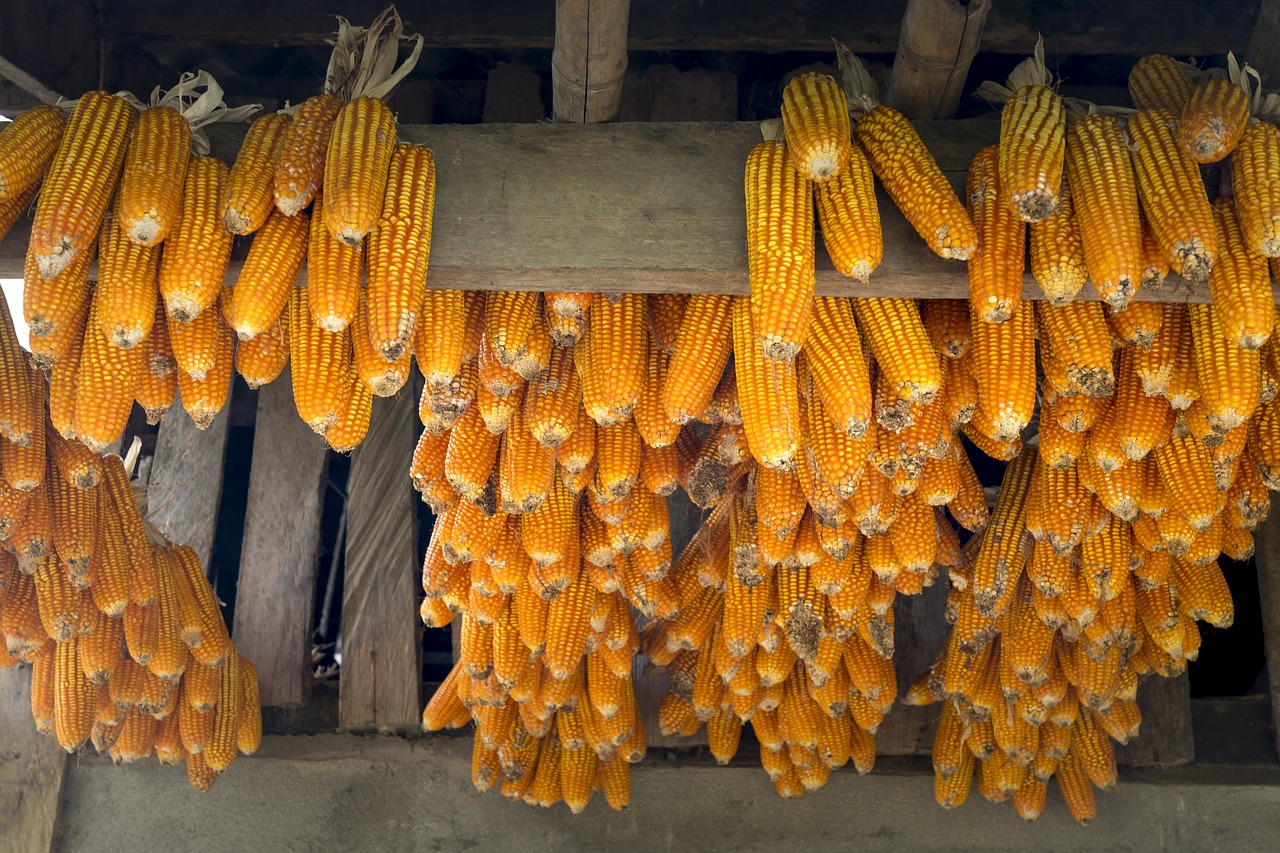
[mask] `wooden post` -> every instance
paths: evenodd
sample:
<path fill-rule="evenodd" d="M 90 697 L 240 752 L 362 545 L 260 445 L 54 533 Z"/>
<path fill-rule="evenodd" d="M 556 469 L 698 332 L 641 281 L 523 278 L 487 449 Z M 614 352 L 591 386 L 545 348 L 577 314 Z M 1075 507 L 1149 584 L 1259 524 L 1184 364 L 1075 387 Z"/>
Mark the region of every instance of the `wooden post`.
<path fill-rule="evenodd" d="M 1257 22 L 1252 34 L 1244 59 L 1261 74 L 1263 86 L 1267 89 L 1275 89 L 1280 82 L 1280 0 L 1261 0 Z"/>
<path fill-rule="evenodd" d="M 912 120 L 954 117 L 964 88 L 971 62 L 979 48 L 983 29 L 991 4 L 990 0 L 909 0 L 902 22 L 898 46 L 884 103 L 899 110 Z M 1034 45 L 1029 43 L 1025 51 L 1029 55 Z"/>
<path fill-rule="evenodd" d="M 616 120 L 620 108 L 623 83 L 627 66 L 627 34 L 630 0 L 556 0 L 556 32 L 552 58 L 553 116 L 556 121 L 587 123 Z"/>
<path fill-rule="evenodd" d="M 1142 722 L 1138 736 L 1125 745 L 1115 745 L 1116 761 L 1124 766 L 1134 768 L 1165 768 L 1190 764 L 1196 759 L 1192 723 L 1189 676 L 1184 673 L 1176 678 L 1154 676 L 1146 678 L 1139 686 L 1138 701 Z"/>
<path fill-rule="evenodd" d="M 416 400 L 404 391 L 397 398 L 375 399 L 368 437 L 353 453 L 349 478 L 342 623 L 339 722 L 342 728 L 416 729 L 420 718 L 421 624 L 417 611 L 417 499 L 406 472 L 417 438 Z"/>
<path fill-rule="evenodd" d="M 148 490 L 148 520 L 173 542 L 188 545 L 195 550 L 207 573 L 211 558 L 223 483 L 224 460 L 230 425 L 230 398 L 207 430 L 200 431 L 182 408 L 178 398 L 159 429 Z"/>
<path fill-rule="evenodd" d="M 1280 753 L 1280 513 L 1273 513 L 1255 529 L 1255 560 L 1259 581 L 1260 600 L 1264 631 L 1264 643 L 1267 663 L 1271 700 L 1273 734 L 1276 738 L 1277 752 Z"/>
<path fill-rule="evenodd" d="M 0 853 L 31 853 L 51 850 L 62 782 L 68 757 L 53 736 L 39 733 L 32 722 L 30 688 L 31 671 L 29 667 L 0 668 L 0 828 Z"/>
<path fill-rule="evenodd" d="M 328 453 L 327 444 L 297 416 L 292 391 L 289 371 L 259 390 L 253 453 L 235 609 L 234 639 L 240 652 L 256 663 L 262 705 L 270 706 L 294 706 L 306 703 L 309 683 L 313 601 Z"/>

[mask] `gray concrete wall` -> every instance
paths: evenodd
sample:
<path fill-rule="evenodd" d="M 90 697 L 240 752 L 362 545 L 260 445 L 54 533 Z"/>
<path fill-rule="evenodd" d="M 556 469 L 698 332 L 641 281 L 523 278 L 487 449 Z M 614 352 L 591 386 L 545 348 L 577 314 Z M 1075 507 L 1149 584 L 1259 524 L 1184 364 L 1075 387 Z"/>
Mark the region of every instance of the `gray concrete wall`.
<path fill-rule="evenodd" d="M 153 761 L 121 769 L 94 755 L 71 761 L 66 777 L 55 849 L 69 851 L 246 851 L 510 849 L 533 852 L 581 849 L 778 851 L 798 848 L 918 851 L 987 849 L 1088 850 L 1273 850 L 1280 827 L 1280 769 L 1199 767 L 1172 771 L 1125 774 L 1115 794 L 1099 794 L 1099 817 L 1089 829 L 1074 825 L 1053 786 L 1045 815 L 1035 824 L 1023 825 L 1010 804 L 990 805 L 974 792 L 965 806 L 946 813 L 933 803 L 932 779 L 924 762 L 886 763 L 868 778 L 841 771 L 821 790 L 798 801 L 782 801 L 757 765 L 717 767 L 689 759 L 669 760 L 660 755 L 633 768 L 633 806 L 621 814 L 610 811 L 599 793 L 584 814 L 574 817 L 562 806 L 546 811 L 507 801 L 495 792 L 478 796 L 469 783 L 470 738 L 433 737 L 415 741 L 350 735 L 268 736 L 256 757 L 240 759 L 210 792 L 201 794 L 188 787 L 182 768 L 162 768 Z"/>

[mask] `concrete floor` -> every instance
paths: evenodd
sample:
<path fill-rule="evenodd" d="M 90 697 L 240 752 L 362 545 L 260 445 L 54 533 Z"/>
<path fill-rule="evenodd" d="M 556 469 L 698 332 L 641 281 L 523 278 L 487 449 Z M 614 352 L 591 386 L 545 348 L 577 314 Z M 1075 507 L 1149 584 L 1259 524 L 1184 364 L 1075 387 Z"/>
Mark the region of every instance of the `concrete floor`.
<path fill-rule="evenodd" d="M 562 806 L 545 811 L 506 801 L 495 792 L 480 797 L 469 783 L 470 737 L 433 737 L 412 741 L 372 735 L 267 736 L 259 753 L 236 764 L 207 794 L 192 791 L 181 768 L 162 768 L 153 761 L 120 770 L 95 755 L 71 762 L 66 776 L 55 849 L 62 851 L 307 851 L 517 849 L 531 853 L 572 849 L 743 851 L 847 847 L 865 850 L 956 851 L 983 849 L 1091 850 L 1274 850 L 1280 831 L 1280 769 L 1208 767 L 1124 774 L 1115 794 L 1099 794 L 1099 817 L 1088 829 L 1073 823 L 1053 786 L 1045 813 L 1036 824 L 1023 825 L 1010 804 L 990 805 L 973 792 L 965 806 L 946 813 L 933 803 L 932 779 L 925 762 L 883 763 L 870 777 L 838 772 L 824 788 L 797 801 L 782 801 L 757 765 L 715 767 L 699 760 L 655 758 L 633 768 L 633 807 L 620 814 L 610 811 L 599 793 L 583 815 L 573 816 Z"/>

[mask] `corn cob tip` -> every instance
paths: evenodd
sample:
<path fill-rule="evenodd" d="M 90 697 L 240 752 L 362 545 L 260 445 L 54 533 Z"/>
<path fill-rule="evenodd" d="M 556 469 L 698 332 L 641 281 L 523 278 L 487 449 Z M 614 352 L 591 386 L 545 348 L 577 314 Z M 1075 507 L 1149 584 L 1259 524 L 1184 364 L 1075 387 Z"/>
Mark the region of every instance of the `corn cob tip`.
<path fill-rule="evenodd" d="M 343 331 L 348 327 L 349 323 L 348 318 L 331 315 L 313 316 L 315 324 L 329 333 L 338 333 Z"/>
<path fill-rule="evenodd" d="M 954 243 L 950 236 L 950 226 L 944 225 L 935 229 L 934 244 L 943 258 L 964 261 L 968 261 L 975 247 L 974 243 Z"/>
<path fill-rule="evenodd" d="M 43 279 L 47 281 L 55 278 L 68 267 L 79 251 L 74 249 L 67 237 L 62 237 L 50 253 L 35 253 L 37 267 Z"/>
<path fill-rule="evenodd" d="M 161 222 L 151 213 L 147 213 L 128 225 L 122 224 L 122 230 L 130 241 L 137 244 L 146 246 L 155 245 L 161 235 Z"/>
<path fill-rule="evenodd" d="M 168 318 L 183 323 L 189 323 L 195 320 L 204 309 L 200 301 L 191 294 L 179 293 L 165 297 L 165 309 Z"/>

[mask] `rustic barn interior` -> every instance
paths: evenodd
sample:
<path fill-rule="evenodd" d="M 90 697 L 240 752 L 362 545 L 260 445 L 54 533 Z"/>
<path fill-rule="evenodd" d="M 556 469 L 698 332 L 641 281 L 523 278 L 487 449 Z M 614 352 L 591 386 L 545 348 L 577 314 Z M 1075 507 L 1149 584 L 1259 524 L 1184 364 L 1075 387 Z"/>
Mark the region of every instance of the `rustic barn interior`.
<path fill-rule="evenodd" d="M 237 376 L 226 405 L 203 431 L 179 412 L 152 426 L 136 406 L 115 452 L 136 444 L 149 524 L 198 554 L 236 645 L 258 665 L 263 744 L 204 793 L 188 786 L 183 769 L 142 762 L 123 768 L 89 749 L 71 755 L 32 727 L 29 670 L 0 668 L 0 850 L 211 849 L 411 849 L 482 844 L 642 850 L 700 845 L 748 850 L 846 843 L 878 849 L 1015 847 L 1151 849 L 1266 845 L 1280 827 L 1280 758 L 1277 747 L 1280 635 L 1280 517 L 1259 524 L 1253 557 L 1219 561 L 1236 607 L 1230 628 L 1203 627 L 1200 654 L 1180 676 L 1141 682 L 1141 734 L 1115 749 L 1120 783 L 1098 798 L 1097 818 L 1079 827 L 1052 786 L 1042 816 L 1029 823 L 975 795 L 956 810 L 936 807 L 930 754 L 940 707 L 895 705 L 876 735 L 876 769 L 863 777 L 848 766 L 796 802 L 775 796 L 749 729 L 729 767 L 718 767 L 705 735 L 662 735 L 655 718 L 669 686 L 664 671 L 635 663 L 636 703 L 647 725 L 648 756 L 631 767 L 631 805 L 619 814 L 598 798 L 582 814 L 531 808 L 471 789 L 472 728 L 423 734 L 422 709 L 457 661 L 460 630 L 423 630 L 419 576 L 435 517 L 405 476 L 419 436 L 419 372 L 395 396 L 374 400 L 368 436 L 353 453 L 336 453 L 298 419 L 289 375 L 254 390 Z M 883 91 L 893 91 L 950 182 L 962 190 L 973 154 L 999 137 L 1000 111 L 972 95 L 982 80 L 1003 80 L 1041 37 L 1061 95 L 1128 108 L 1130 68 L 1148 53 L 1225 69 L 1229 51 L 1258 70 L 1263 89 L 1280 89 L 1280 0 L 1078 0 L 892 0 L 878 3 L 577 0 L 445 4 L 397 2 L 407 32 L 423 35 L 422 57 L 389 99 L 401 139 L 433 150 L 439 178 L 428 287 L 460 290 L 747 294 L 750 288 L 742 245 L 742 163 L 798 71 L 838 73 L 833 38 L 862 56 Z M 326 4 L 229 0 L 194 10 L 147 0 L 12 0 L 0 5 L 0 117 L 97 90 L 146 95 L 191 70 L 211 71 L 232 105 L 262 104 L 266 112 L 301 103 L 323 87 L 336 15 L 368 23 L 384 9 L 383 0 Z M 885 263 L 865 285 L 818 266 L 818 295 L 967 299 L 965 267 L 928 253 L 883 193 Z M 946 641 L 947 583 L 895 601 L 894 657 L 900 694 L 935 662 Z M 0 278 L 12 305 L 19 305 L 30 226 L 20 223 L 0 244 Z M 675 555 L 707 515 L 680 490 L 668 499 Z M 1152 300 L 1205 304 L 1209 287 L 1172 276 Z M 212 154 L 232 163 L 246 132 L 243 124 L 211 127 Z M 1006 466 L 970 449 L 979 478 L 994 496 Z M 229 277 L 244 266 L 247 240 L 233 250 Z M 1043 300 L 1029 274 L 1024 299 Z"/>

